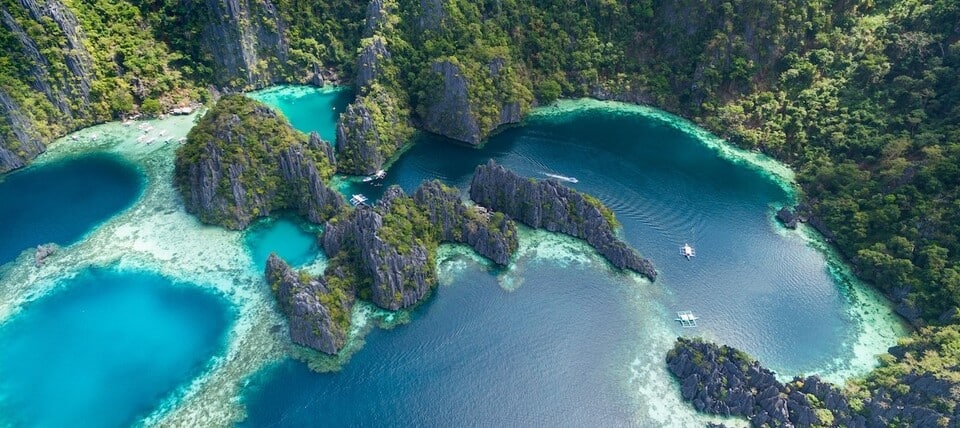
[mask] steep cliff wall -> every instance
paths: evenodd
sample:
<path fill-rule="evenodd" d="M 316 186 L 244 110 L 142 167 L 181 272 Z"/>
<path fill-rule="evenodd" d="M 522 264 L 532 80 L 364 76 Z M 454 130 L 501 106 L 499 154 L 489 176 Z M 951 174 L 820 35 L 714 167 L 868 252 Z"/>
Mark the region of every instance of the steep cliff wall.
<path fill-rule="evenodd" d="M 282 311 L 288 320 L 289 333 L 293 342 L 329 354 L 334 354 L 345 345 L 350 323 L 350 312 L 355 300 L 354 290 L 350 289 L 346 290 L 330 286 L 323 278 L 313 278 L 308 274 L 295 271 L 275 254 L 271 254 L 266 264 L 266 278 Z"/>
<path fill-rule="evenodd" d="M 658 275 L 651 262 L 641 257 L 616 236 L 614 229 L 617 225 L 612 212 L 596 199 L 568 188 L 553 180 L 539 181 L 517 175 L 492 161 L 485 165 L 478 166 L 471 182 L 470 196 L 477 204 L 506 214 L 513 219 L 528 226 L 566 234 L 586 241 L 617 268 L 632 270 L 654 280 Z"/>
<path fill-rule="evenodd" d="M 401 45 L 405 43 L 392 22 L 396 17 L 397 4 L 395 0 L 372 0 L 368 5 L 363 38 L 360 42 L 360 50 L 356 60 L 356 71 L 357 99 L 341 114 L 337 130 L 337 152 L 342 172 L 360 174 L 369 174 L 379 169 L 405 145 L 413 134 L 413 129 L 410 123 L 410 109 L 407 91 L 399 80 L 400 70 L 393 61 L 388 44 L 393 43 Z"/>
<path fill-rule="evenodd" d="M 375 207 L 361 207 L 344 217 L 334 219 L 327 223 L 323 240 L 324 251 L 332 257 L 331 266 L 345 265 L 344 270 L 356 268 L 357 282 L 364 284 L 359 290 L 361 298 L 368 299 L 382 308 L 393 310 L 412 306 L 427 296 L 436 282 L 435 256 L 438 245 L 443 242 L 466 243 L 482 255 L 501 265 L 506 265 L 518 247 L 516 224 L 502 216 L 487 216 L 484 212 L 465 206 L 458 192 L 435 181 L 422 184 L 411 199 L 397 186 L 390 187 Z"/>
<path fill-rule="evenodd" d="M 289 123 L 270 108 L 243 96 L 235 95 L 222 98 L 188 135 L 186 144 L 178 149 L 175 172 L 175 182 L 183 198 L 187 211 L 196 215 L 201 221 L 234 229 L 243 229 L 253 220 L 277 210 L 288 209 L 296 210 L 314 222 L 321 222 L 337 214 L 345 205 L 341 196 L 324 184 L 333 173 L 334 168 L 322 141 L 315 134 L 306 140 L 290 127 Z"/>

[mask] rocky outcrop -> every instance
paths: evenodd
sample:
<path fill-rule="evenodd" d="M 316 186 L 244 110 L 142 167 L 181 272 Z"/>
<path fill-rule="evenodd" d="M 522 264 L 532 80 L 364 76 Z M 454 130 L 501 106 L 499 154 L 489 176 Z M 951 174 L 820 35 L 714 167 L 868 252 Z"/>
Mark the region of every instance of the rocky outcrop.
<path fill-rule="evenodd" d="M 725 416 L 747 417 L 753 426 L 809 427 L 813 425 L 855 427 L 868 426 L 863 416 L 853 414 L 847 398 L 835 387 L 822 381 L 817 377 L 797 378 L 786 385 L 776 380 L 774 373 L 766 369 L 742 352 L 726 346 L 719 346 L 696 339 L 679 338 L 674 348 L 668 354 L 666 359 L 670 372 L 680 381 L 682 397 L 700 411 Z"/>
<path fill-rule="evenodd" d="M 448 188 L 435 180 L 421 185 L 411 199 L 397 186 L 390 187 L 374 207 L 361 206 L 347 216 L 328 221 L 322 241 L 325 252 L 337 263 L 341 262 L 356 269 L 356 282 L 364 284 L 360 294 L 382 308 L 393 310 L 412 306 L 425 298 L 436 283 L 435 260 L 437 246 L 442 242 L 463 243 L 469 245 L 482 255 L 501 265 L 506 265 L 519 246 L 515 224 L 501 214 L 496 214 L 465 205 L 456 189 Z"/>
<path fill-rule="evenodd" d="M 516 100 L 480 100 L 491 104 L 478 105 L 477 99 L 472 101 L 471 92 L 478 90 L 472 87 L 462 63 L 455 59 L 447 59 L 434 62 L 431 66 L 431 71 L 439 76 L 440 86 L 436 89 L 432 98 L 426 101 L 423 127 L 428 131 L 477 146 L 491 132 L 501 125 L 519 122 L 523 113 L 520 102 Z M 501 79 L 507 63 L 501 58 L 495 58 L 482 70 L 475 74 L 486 74 L 483 81 Z M 488 117 L 482 117 L 480 111 L 496 106 L 498 112 Z"/>
<path fill-rule="evenodd" d="M 375 207 L 361 207 L 343 218 L 327 223 L 322 241 L 327 256 L 338 257 L 342 251 L 350 255 L 348 263 L 357 268 L 359 275 L 369 279 L 369 286 L 360 293 L 367 292 L 370 301 L 384 309 L 395 310 L 412 306 L 428 295 L 436 281 L 432 249 L 427 246 L 431 238 L 428 231 L 421 230 L 417 236 L 402 236 L 399 241 L 391 241 L 384 230 L 385 224 L 395 221 L 404 221 L 398 217 L 408 213 L 410 199 L 398 186 L 392 186 Z M 405 204 L 404 214 L 392 212 L 393 204 Z M 402 243 L 406 248 L 399 248 Z"/>
<path fill-rule="evenodd" d="M 477 206 L 469 207 L 463 203 L 458 189 L 445 186 L 437 180 L 422 183 L 413 196 L 414 201 L 425 210 L 431 224 L 437 226 L 441 242 L 462 243 L 471 246 L 476 252 L 500 265 L 507 265 L 519 246 L 515 223 L 507 218 L 501 213 L 494 213 Z"/>
<path fill-rule="evenodd" d="M 40 245 L 36 248 L 35 255 L 35 266 L 40 267 L 44 265 L 48 257 L 52 255 L 56 252 L 58 248 L 56 244 L 52 243 Z"/>
<path fill-rule="evenodd" d="M 798 217 L 794 213 L 789 207 L 783 207 L 776 213 L 776 218 L 786 227 L 790 229 L 796 229 L 798 224 Z"/>
<path fill-rule="evenodd" d="M 306 141 L 274 110 L 243 96 L 229 96 L 223 98 L 188 135 L 187 143 L 178 150 L 175 171 L 176 184 L 182 196 L 187 211 L 197 216 L 201 221 L 234 229 L 243 229 L 253 220 L 277 210 L 291 209 L 318 223 L 330 218 L 339 212 L 345 205 L 342 197 L 326 186 L 325 182 L 333 172 L 332 160 L 327 157 L 326 143 L 314 136 Z"/>
<path fill-rule="evenodd" d="M 37 136 L 32 123 L 21 114 L 16 103 L 0 88 L 0 113 L 6 120 L 10 130 L 10 134 L 0 133 L 0 174 L 24 166 L 30 161 L 45 150 L 45 146 Z"/>
<path fill-rule="evenodd" d="M 356 78 L 358 96 L 339 117 L 336 143 L 340 171 L 353 174 L 371 174 L 379 169 L 406 144 L 414 132 L 409 122 L 410 110 L 405 90 L 397 87 L 397 83 L 383 77 L 396 76 L 399 72 L 387 47 L 387 34 L 397 37 L 388 17 L 395 12 L 396 2 L 391 0 L 371 0 L 367 10 L 365 38 L 361 40 L 361 48 L 357 59 Z"/>
<path fill-rule="evenodd" d="M 249 84 L 260 86 L 279 81 L 278 71 L 287 62 L 289 53 L 289 43 L 284 36 L 285 24 L 279 15 L 275 4 L 270 0 L 203 0 L 205 12 L 209 18 L 205 20 L 201 35 L 201 46 L 213 61 L 217 71 L 215 75 L 218 85 L 222 87 L 245 86 Z"/>
<path fill-rule="evenodd" d="M 654 280 L 657 275 L 652 263 L 641 257 L 615 235 L 616 221 L 611 211 L 594 198 L 571 189 L 553 180 L 540 181 L 520 176 L 491 161 L 487 164 L 477 167 L 470 186 L 470 198 L 480 205 L 504 213 L 513 219 L 528 226 L 565 234 L 585 240 L 613 265 L 618 268 L 632 270 Z"/>
<path fill-rule="evenodd" d="M 344 173 L 361 174 L 371 174 L 381 168 L 407 141 L 413 131 L 407 123 L 407 116 L 400 102 L 387 90 L 378 86 L 348 106 L 341 115 L 337 127 L 337 147 L 338 170 Z"/>
<path fill-rule="evenodd" d="M 355 301 L 354 290 L 342 290 L 331 287 L 321 278 L 314 278 L 294 270 L 274 254 L 270 254 L 266 266 L 266 278 L 282 312 L 287 318 L 290 336 L 293 342 L 329 354 L 334 354 L 345 345 L 349 328 L 349 320 L 350 312 Z"/>

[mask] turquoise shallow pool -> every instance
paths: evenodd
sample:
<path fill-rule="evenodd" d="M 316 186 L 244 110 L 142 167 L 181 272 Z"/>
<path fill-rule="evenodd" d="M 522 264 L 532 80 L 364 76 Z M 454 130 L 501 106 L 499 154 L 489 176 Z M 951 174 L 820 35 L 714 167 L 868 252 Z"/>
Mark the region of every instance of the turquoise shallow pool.
<path fill-rule="evenodd" d="M 281 217 L 274 219 L 264 219 L 251 226 L 249 230 L 245 232 L 245 242 L 251 255 L 253 265 L 262 270 L 270 254 L 275 253 L 293 266 L 301 266 L 315 260 L 321 254 L 317 239 L 318 228 L 307 225 L 301 221 L 291 217 Z"/>
<path fill-rule="evenodd" d="M 150 413 L 163 399 L 204 370 L 210 359 L 222 349 L 232 317 L 231 308 L 220 297 L 192 286 L 176 285 L 158 275 L 141 272 L 124 272 L 111 269 L 89 269 L 61 282 L 62 291 L 30 303 L 18 314 L 0 327 L 0 425 L 8 423 L 14 426 L 52 427 L 78 426 L 111 427 L 127 425 Z"/>

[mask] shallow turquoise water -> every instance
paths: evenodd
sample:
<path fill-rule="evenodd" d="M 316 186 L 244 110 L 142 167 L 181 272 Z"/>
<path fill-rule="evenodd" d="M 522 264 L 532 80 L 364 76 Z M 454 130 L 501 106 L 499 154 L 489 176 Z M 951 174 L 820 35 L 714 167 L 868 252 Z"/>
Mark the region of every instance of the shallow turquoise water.
<path fill-rule="evenodd" d="M 25 249 L 52 242 L 63 246 L 74 243 L 90 230 L 111 216 L 130 206 L 143 189 L 144 179 L 134 166 L 114 156 L 103 154 L 90 154 L 57 162 L 35 166 L 0 177 L 0 227 L 0 265 L 10 262 Z"/>
<path fill-rule="evenodd" d="M 266 261 L 271 253 L 275 253 L 292 266 L 300 266 L 312 262 L 320 253 L 317 238 L 316 228 L 307 226 L 302 222 L 289 217 L 282 217 L 277 219 L 266 219 L 256 223 L 246 232 L 245 241 L 252 258 L 254 265 L 261 269 L 265 266 Z"/>
<path fill-rule="evenodd" d="M 305 133 L 316 132 L 325 140 L 332 143 L 336 138 L 336 126 L 339 115 L 353 99 L 355 93 L 348 87 L 328 87 L 322 88 L 291 86 L 278 86 L 250 93 L 249 96 L 281 110 L 295 128 Z"/>
<path fill-rule="evenodd" d="M 220 297 L 192 286 L 176 285 L 155 274 L 104 269 L 88 269 L 60 283 L 61 291 L 28 304 L 21 312 L 0 327 L 0 425 L 35 427 L 60 427 L 73 426 L 110 427 L 127 425 L 148 414 L 168 395 L 204 370 L 212 356 L 222 349 L 233 312 Z"/>

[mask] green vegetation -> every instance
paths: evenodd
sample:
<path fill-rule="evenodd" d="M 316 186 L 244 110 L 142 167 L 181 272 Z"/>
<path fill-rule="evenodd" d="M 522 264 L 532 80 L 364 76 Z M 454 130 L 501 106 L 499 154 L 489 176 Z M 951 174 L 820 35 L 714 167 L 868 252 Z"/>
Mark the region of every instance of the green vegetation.
<path fill-rule="evenodd" d="M 326 182 L 334 174 L 334 167 L 320 148 L 307 145 L 307 137 L 292 128 L 283 116 L 261 103 L 241 95 L 231 95 L 221 98 L 188 134 L 186 143 L 177 150 L 174 180 L 184 199 L 189 211 L 195 212 L 202 221 L 235 229 L 245 227 L 244 222 L 276 210 L 296 208 L 302 211 L 314 207 L 310 184 L 305 176 L 302 182 L 292 184 L 285 181 L 279 158 L 292 147 L 296 146 L 303 160 L 314 163 L 322 181 Z M 218 179 L 215 201 L 196 201 L 191 197 L 194 191 L 202 192 L 205 179 Z M 236 176 L 205 171 L 203 166 L 217 158 L 220 169 L 236 172 Z M 325 212 L 321 217 L 327 218 L 336 213 Z M 325 206 L 323 210 L 333 210 L 335 206 Z M 226 207 L 216 206 L 221 203 Z"/>

